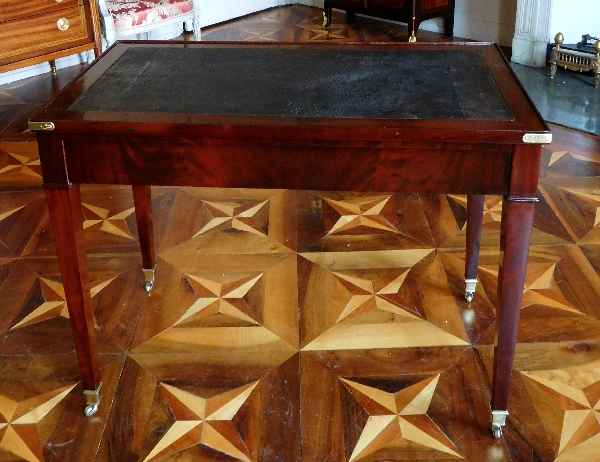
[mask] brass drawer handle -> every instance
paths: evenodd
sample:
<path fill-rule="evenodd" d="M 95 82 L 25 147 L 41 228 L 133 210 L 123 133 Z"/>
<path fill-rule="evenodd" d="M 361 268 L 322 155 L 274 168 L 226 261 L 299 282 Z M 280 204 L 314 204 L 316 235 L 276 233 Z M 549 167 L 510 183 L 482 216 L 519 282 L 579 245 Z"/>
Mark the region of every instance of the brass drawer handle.
<path fill-rule="evenodd" d="M 69 27 L 70 25 L 68 20 L 66 17 L 62 17 L 57 21 L 57 25 L 58 29 L 62 31 L 66 31 Z"/>
<path fill-rule="evenodd" d="M 58 3 L 60 3 L 64 0 L 54 0 Z"/>

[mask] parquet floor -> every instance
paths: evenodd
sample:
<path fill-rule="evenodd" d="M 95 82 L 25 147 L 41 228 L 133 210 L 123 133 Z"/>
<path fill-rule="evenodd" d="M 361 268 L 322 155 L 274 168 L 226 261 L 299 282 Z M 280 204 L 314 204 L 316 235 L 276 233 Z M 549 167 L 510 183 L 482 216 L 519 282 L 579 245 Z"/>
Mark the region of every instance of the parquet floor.
<path fill-rule="evenodd" d="M 83 417 L 84 398 L 41 182 L 36 143 L 0 141 L 0 461 L 282 461 L 429 461 L 433 460 L 598 462 L 600 451 L 600 139 L 552 125 L 554 143 L 545 147 L 523 305 L 508 422 L 501 440 L 490 437 L 490 373 L 494 335 L 500 211 L 500 200 L 487 198 L 477 294 L 470 305 L 462 299 L 466 204 L 464 196 L 440 195 L 367 194 L 277 190 L 228 190 L 193 188 L 153 188 L 153 201 L 158 262 L 155 289 L 148 295 L 144 291 L 131 190 L 121 186 L 83 187 L 84 227 L 103 377 L 103 404 L 92 419 Z M 207 32 L 205 39 L 332 37 L 318 26 L 319 10 L 290 6 L 266 12 Z M 347 25 L 349 36 L 366 39 L 361 24 Z"/>

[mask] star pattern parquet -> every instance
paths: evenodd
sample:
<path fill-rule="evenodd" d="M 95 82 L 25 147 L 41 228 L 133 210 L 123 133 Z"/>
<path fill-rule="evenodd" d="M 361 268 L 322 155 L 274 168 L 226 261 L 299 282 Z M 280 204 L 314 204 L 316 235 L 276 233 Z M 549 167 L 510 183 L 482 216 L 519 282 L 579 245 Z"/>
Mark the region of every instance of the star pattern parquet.
<path fill-rule="evenodd" d="M 0 141 L 0 461 L 197 461 L 306 462 L 430 460 L 596 462 L 600 447 L 600 140 L 553 125 L 554 143 L 544 148 L 533 234 L 523 300 L 508 422 L 501 440 L 490 437 L 490 393 L 498 270 L 501 199 L 486 197 L 477 291 L 472 304 L 463 301 L 466 198 L 460 195 L 370 194 L 308 191 L 183 188 L 152 188 L 157 262 L 155 289 L 145 294 L 131 189 L 122 186 L 82 187 L 85 241 L 104 389 L 101 410 L 90 420 L 83 416 L 84 399 L 41 181 L 36 143 Z M 364 17 L 347 22 L 341 12 L 331 28 L 324 30 L 319 9 L 295 6 L 274 9 L 205 31 L 204 40 L 351 41 L 405 40 L 405 27 Z M 23 104 L 25 92 L 16 84 L 0 95 L 11 107 Z"/>

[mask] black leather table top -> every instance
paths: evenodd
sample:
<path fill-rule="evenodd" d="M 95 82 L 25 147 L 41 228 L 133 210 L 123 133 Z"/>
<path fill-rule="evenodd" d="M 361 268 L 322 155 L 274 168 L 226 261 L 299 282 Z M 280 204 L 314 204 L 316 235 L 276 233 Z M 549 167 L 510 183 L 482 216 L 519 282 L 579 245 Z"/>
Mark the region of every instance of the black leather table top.
<path fill-rule="evenodd" d="M 346 49 L 258 47 L 131 47 L 88 89 L 68 109 L 73 111 L 184 114 L 237 116 L 268 116 L 355 119 L 387 119 L 508 121 L 515 120 L 478 49 L 434 50 Z"/>

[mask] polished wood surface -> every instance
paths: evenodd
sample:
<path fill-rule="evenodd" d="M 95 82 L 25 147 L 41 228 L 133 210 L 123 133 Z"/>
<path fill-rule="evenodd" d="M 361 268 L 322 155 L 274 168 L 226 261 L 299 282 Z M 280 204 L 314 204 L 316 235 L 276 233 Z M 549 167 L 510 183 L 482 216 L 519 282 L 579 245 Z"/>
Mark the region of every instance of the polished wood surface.
<path fill-rule="evenodd" d="M 598 223 L 600 160 L 600 142 L 595 138 L 552 125 L 554 143 L 543 148 L 536 206 L 509 407 L 510 415 L 503 439 L 494 441 L 488 431 L 502 199 L 486 195 L 477 294 L 471 305 L 462 300 L 467 212 L 465 195 L 406 195 L 178 188 L 152 188 L 158 259 L 168 275 L 169 286 L 148 296 L 144 291 L 132 188 L 121 186 L 82 186 L 84 232 L 105 402 L 92 421 L 83 417 L 83 390 L 49 223 L 36 142 L 0 142 L 0 298 L 4 310 L 0 322 L 0 458 L 8 460 L 84 461 L 144 460 L 154 449 L 165 451 L 167 432 L 188 431 L 161 460 L 361 460 L 596 461 L 600 449 L 596 424 L 600 351 L 600 263 Z M 212 37 L 319 37 L 323 39 L 405 37 L 385 24 L 364 17 L 328 36 L 321 32 L 319 9 L 288 6 L 215 28 Z M 356 348 L 322 351 L 297 350 L 298 316 L 283 310 L 295 296 L 308 312 L 325 314 L 320 298 L 328 298 L 337 315 L 357 304 L 357 315 L 335 324 L 337 317 L 309 331 L 331 344 L 344 338 L 326 326 L 348 324 L 381 325 L 369 337 L 355 337 Z M 407 323 L 429 334 L 398 345 L 384 332 L 412 332 Z M 209 435 L 195 440 L 204 408 Z M 342 252 L 360 265 L 353 269 L 340 259 Z M 304 256 L 325 253 L 331 258 L 314 262 Z M 212 410 L 225 400 L 227 413 L 215 414 Z M 361 350 L 377 339 L 384 348 Z"/>

